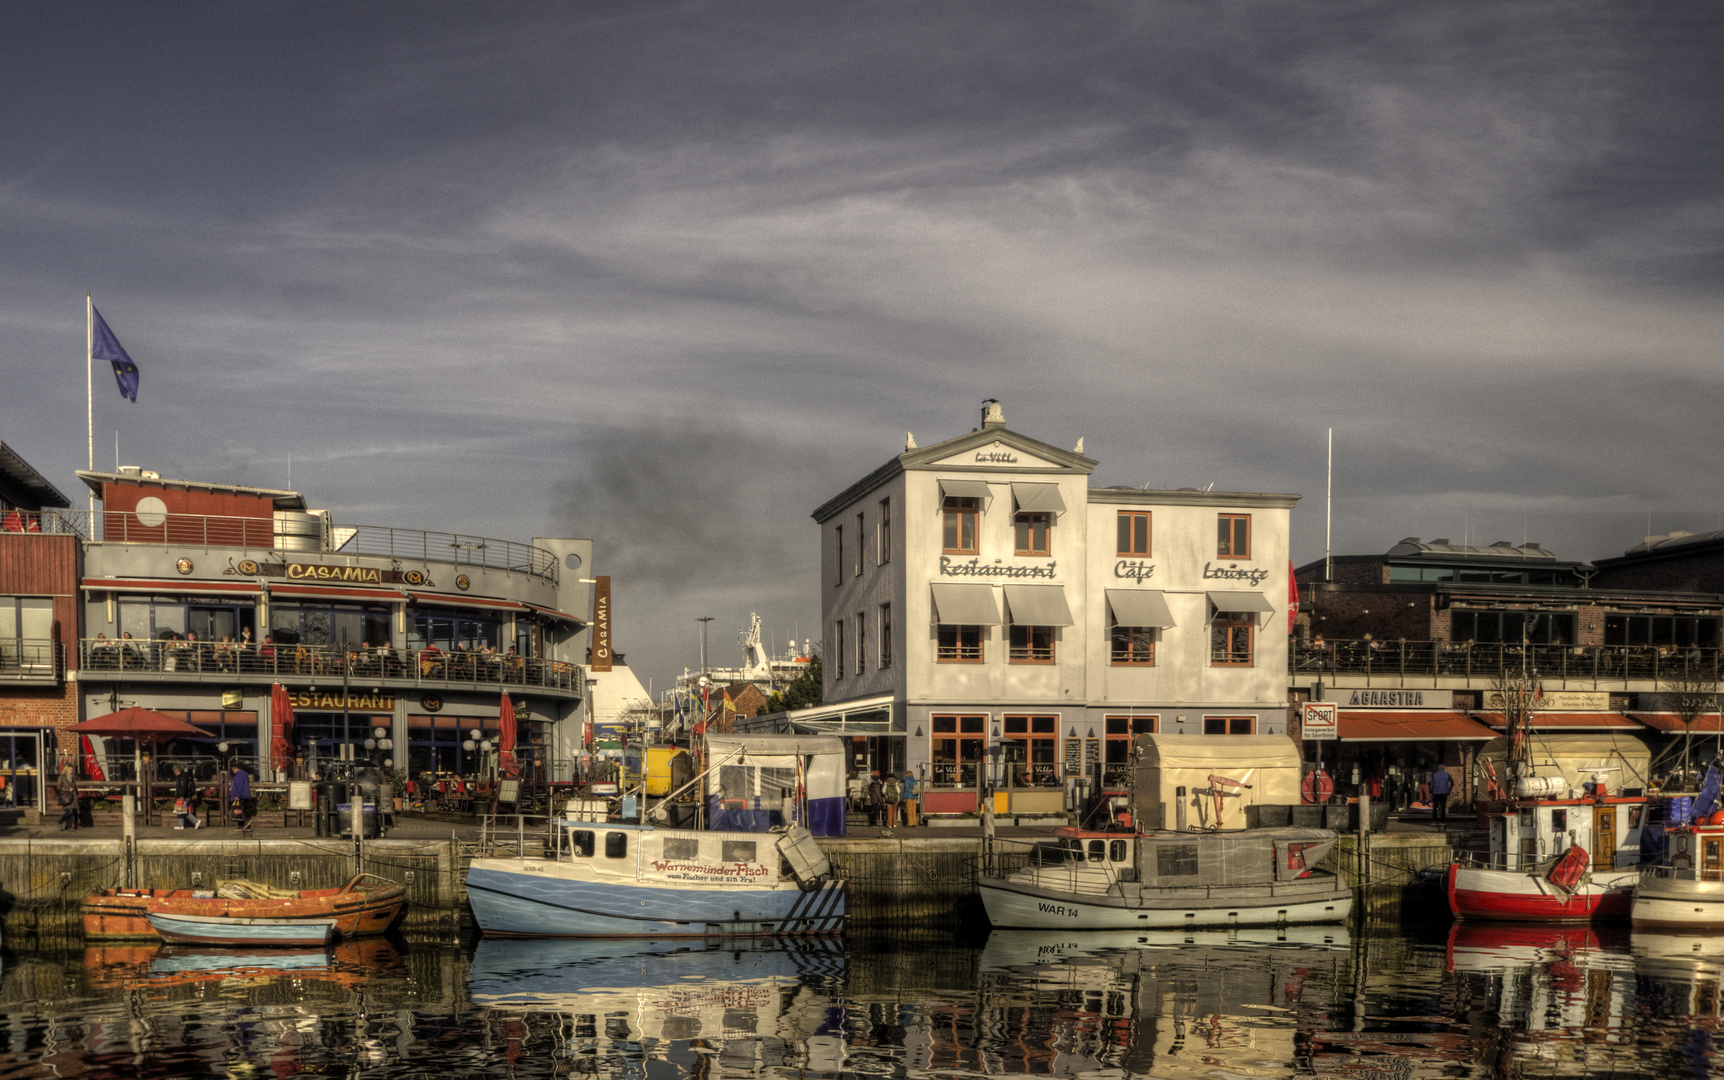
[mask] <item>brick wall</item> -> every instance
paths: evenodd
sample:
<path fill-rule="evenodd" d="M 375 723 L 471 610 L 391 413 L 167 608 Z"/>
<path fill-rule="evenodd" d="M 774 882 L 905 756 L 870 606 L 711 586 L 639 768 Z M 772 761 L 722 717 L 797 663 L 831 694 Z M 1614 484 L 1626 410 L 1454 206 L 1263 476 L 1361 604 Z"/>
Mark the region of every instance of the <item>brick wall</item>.
<path fill-rule="evenodd" d="M 1330 640 L 1360 639 L 1367 633 L 1380 640 L 1396 640 L 1404 637 L 1410 641 L 1432 641 L 1436 622 L 1441 622 L 1442 637 L 1446 637 L 1448 622 L 1445 611 L 1438 620 L 1433 618 L 1433 594 L 1377 591 L 1339 591 L 1324 590 L 1311 593 L 1309 600 L 1302 596 L 1302 613 L 1309 613 L 1311 635 L 1320 635 Z"/>
<path fill-rule="evenodd" d="M 79 721 L 77 684 L 68 682 L 59 687 L 30 688 L 14 687 L 0 687 L 0 728 L 65 728 Z"/>
<path fill-rule="evenodd" d="M 1594 589 L 1639 589 L 1665 591 L 1692 591 L 1708 593 L 1724 593 L 1724 552 L 1714 551 L 1601 568 L 1593 580 Z"/>

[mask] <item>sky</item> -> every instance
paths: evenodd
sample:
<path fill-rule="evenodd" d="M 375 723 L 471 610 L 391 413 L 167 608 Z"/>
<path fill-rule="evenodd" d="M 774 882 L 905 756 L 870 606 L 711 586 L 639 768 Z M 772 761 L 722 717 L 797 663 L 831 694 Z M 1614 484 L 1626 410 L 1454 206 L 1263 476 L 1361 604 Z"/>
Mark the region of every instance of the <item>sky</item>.
<path fill-rule="evenodd" d="M 982 399 L 999 398 L 1012 429 L 1099 460 L 1092 483 L 1300 494 L 1292 549 L 1299 564 L 1324 555 L 1327 434 L 1333 428 L 1333 552 L 1379 554 L 1404 537 L 1541 543 L 1564 558 L 1610 558 L 1652 534 L 1724 528 L 1724 364 L 1724 5 L 1568 2 L 812 3 L 110 3 L 20 0 L 0 11 L 0 438 L 83 505 L 86 291 L 142 372 L 135 405 L 97 371 L 94 456 L 188 479 L 297 489 L 339 521 L 498 537 L 589 536 L 615 591 L 617 646 L 654 689 L 698 661 L 704 615 L 714 664 L 739 660 L 735 634 L 758 611 L 773 649 L 819 634 L 817 505 L 902 450 L 907 431 L 924 447 L 974 428 Z"/>

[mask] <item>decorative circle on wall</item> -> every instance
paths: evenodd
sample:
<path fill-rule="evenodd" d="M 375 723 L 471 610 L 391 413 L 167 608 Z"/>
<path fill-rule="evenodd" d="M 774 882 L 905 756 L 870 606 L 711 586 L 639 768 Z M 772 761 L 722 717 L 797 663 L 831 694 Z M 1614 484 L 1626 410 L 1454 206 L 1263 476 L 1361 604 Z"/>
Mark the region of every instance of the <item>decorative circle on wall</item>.
<path fill-rule="evenodd" d="M 246 576 L 259 576 L 261 572 L 261 567 L 255 560 L 245 559 L 238 562 L 238 569 L 240 574 Z"/>
<path fill-rule="evenodd" d="M 424 572 L 419 570 L 408 570 L 403 573 L 403 579 L 406 584 L 415 586 L 424 585 L 426 578 Z"/>
<path fill-rule="evenodd" d="M 139 501 L 136 506 L 134 512 L 140 524 L 146 527 L 159 527 L 164 524 L 167 516 L 167 507 L 161 499 L 153 496 L 147 496 Z"/>
<path fill-rule="evenodd" d="M 466 575 L 459 575 L 455 580 L 456 587 L 463 591 L 467 591 L 470 587 L 470 578 Z"/>
<path fill-rule="evenodd" d="M 193 571 L 194 565 L 191 559 L 183 557 L 178 559 L 175 565 L 178 572 L 182 575 L 190 575 Z"/>
<path fill-rule="evenodd" d="M 570 553 L 566 555 L 564 562 L 567 569 L 572 571 L 580 568 L 582 564 L 582 557 L 578 554 Z"/>
<path fill-rule="evenodd" d="M 421 707 L 430 713 L 435 713 L 440 711 L 443 707 L 443 700 L 440 696 L 433 694 L 426 694 L 421 699 Z"/>

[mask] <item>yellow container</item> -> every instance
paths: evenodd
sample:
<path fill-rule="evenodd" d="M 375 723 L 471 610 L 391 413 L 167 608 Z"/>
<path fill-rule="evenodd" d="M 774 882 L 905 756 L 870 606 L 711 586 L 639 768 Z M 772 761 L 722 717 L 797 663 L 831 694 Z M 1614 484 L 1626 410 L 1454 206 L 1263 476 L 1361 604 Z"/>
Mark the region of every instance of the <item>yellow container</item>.
<path fill-rule="evenodd" d="M 671 758 L 680 751 L 680 747 L 665 745 L 667 746 L 650 746 L 645 749 L 645 790 L 647 795 L 659 797 L 669 794 L 671 790 Z"/>

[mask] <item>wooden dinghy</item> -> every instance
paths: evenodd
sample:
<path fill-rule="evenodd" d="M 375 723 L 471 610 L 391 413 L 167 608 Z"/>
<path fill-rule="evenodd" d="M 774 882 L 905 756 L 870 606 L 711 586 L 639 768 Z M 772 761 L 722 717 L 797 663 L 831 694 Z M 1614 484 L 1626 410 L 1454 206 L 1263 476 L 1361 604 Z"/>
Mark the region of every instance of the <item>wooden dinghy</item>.
<path fill-rule="evenodd" d="M 241 878 L 222 882 L 213 890 L 118 889 L 100 890 L 87 895 L 82 904 L 82 922 L 86 939 L 161 939 L 162 935 L 147 919 L 150 912 L 180 916 L 293 919 L 334 919 L 334 934 L 343 938 L 382 934 L 401 917 L 407 903 L 404 885 L 370 874 L 358 874 L 337 889 L 283 890 Z"/>

